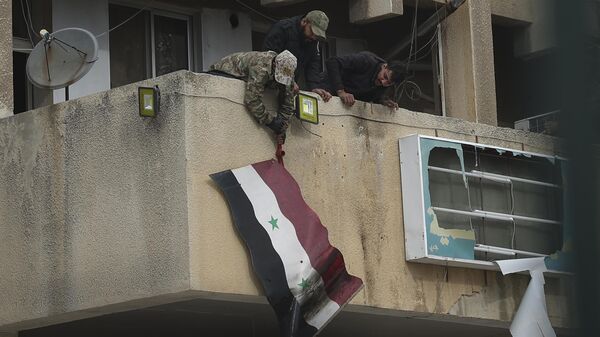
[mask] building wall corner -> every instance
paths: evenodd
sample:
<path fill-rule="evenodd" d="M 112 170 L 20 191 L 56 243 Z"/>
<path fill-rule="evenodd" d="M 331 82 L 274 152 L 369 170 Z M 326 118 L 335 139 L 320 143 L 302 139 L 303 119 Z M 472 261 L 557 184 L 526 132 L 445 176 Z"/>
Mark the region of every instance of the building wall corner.
<path fill-rule="evenodd" d="M 13 107 L 14 103 L 13 98 L 13 83 L 12 36 L 12 1 L 0 1 L 0 82 L 2 85 L 0 88 L 0 118 L 7 117 L 13 115 Z"/>

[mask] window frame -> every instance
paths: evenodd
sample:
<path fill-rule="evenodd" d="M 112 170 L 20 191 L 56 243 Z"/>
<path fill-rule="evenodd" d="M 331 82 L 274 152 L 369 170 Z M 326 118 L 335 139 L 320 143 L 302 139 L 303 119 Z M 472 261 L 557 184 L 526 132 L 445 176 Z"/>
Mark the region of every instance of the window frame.
<path fill-rule="evenodd" d="M 155 17 L 159 16 L 181 20 L 186 21 L 187 27 L 188 63 L 188 70 L 192 71 L 194 66 L 193 62 L 193 58 L 194 54 L 193 51 L 195 48 L 193 41 L 192 35 L 193 31 L 193 16 L 182 14 L 176 13 L 169 11 L 159 9 L 149 8 L 150 14 L 150 34 L 151 44 L 152 74 L 152 78 L 157 77 L 156 74 L 155 31 Z"/>
<path fill-rule="evenodd" d="M 463 267 L 488 270 L 498 270 L 498 266 L 494 262 L 490 261 L 452 257 L 440 255 L 431 252 L 428 246 L 428 232 L 425 205 L 425 188 L 424 179 L 423 171 L 424 159 L 421 147 L 422 140 L 431 140 L 461 145 L 465 145 L 508 152 L 521 155 L 549 159 L 562 166 L 563 171 L 565 167 L 566 159 L 559 156 L 553 156 L 531 152 L 522 151 L 489 145 L 429 136 L 417 135 L 412 135 L 399 139 L 402 199 L 403 203 L 403 223 L 405 242 L 406 261 L 457 267 Z M 549 269 L 549 273 L 556 275 L 571 273 L 561 267 L 561 269 Z M 562 233 L 565 234 L 565 227 L 569 225 L 562 218 Z M 563 236 L 562 248 L 564 248 L 567 241 L 573 239 Z M 563 207 L 565 194 L 563 189 Z M 562 187 L 566 186 L 564 181 Z"/>
<path fill-rule="evenodd" d="M 189 12 L 193 14 L 185 14 L 185 13 L 183 8 L 161 7 L 163 6 L 151 7 L 145 6 L 137 2 L 121 1 L 109 1 L 107 6 L 115 5 L 133 8 L 140 10 L 143 9 L 150 13 L 150 18 L 150 34 L 147 34 L 145 38 L 149 38 L 150 56 L 148 60 L 150 64 L 151 70 L 149 74 L 147 72 L 148 79 L 156 78 L 155 32 L 155 15 L 186 21 L 187 25 L 188 67 L 188 71 L 193 71 L 195 66 L 194 57 L 196 53 L 197 44 L 195 43 L 194 34 L 194 28 L 197 9 L 190 8 Z M 109 50 L 110 48 L 110 41 L 109 43 Z"/>
<path fill-rule="evenodd" d="M 31 53 L 33 48 L 29 39 L 22 38 L 20 37 L 12 36 L 12 53 L 18 53 L 27 55 L 27 59 Z M 26 91 L 26 110 L 21 112 L 12 112 L 16 114 L 35 109 L 34 94 L 35 89 L 33 84 L 29 80 L 26 74 L 26 82 L 27 84 L 25 89 Z M 10 65 L 14 67 L 14 59 L 13 61 L 13 65 Z M 14 87 L 14 80 L 13 85 Z M 12 89 L 15 90 L 15 88 Z"/>

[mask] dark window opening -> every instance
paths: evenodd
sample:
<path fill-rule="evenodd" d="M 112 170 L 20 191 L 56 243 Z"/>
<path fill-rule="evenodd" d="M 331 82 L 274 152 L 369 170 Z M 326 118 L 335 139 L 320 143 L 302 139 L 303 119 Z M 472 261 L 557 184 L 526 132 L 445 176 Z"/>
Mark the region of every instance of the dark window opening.
<path fill-rule="evenodd" d="M 29 94 L 31 91 L 31 85 L 27 78 L 26 71 L 26 65 L 28 54 L 25 53 L 13 52 L 13 80 L 14 114 L 16 114 L 29 110 L 30 104 Z"/>
<path fill-rule="evenodd" d="M 400 107 L 415 111 L 438 115 L 442 115 L 441 97 L 439 84 L 438 49 L 438 32 L 435 26 L 430 31 L 416 38 L 416 43 L 409 44 L 392 58 L 385 61 L 400 61 L 408 64 L 407 74 L 404 82 L 400 85 L 391 87 L 388 92 L 398 103 Z M 400 45 L 402 41 L 412 36 L 415 7 L 404 6 L 404 15 L 372 23 L 364 26 L 362 37 L 369 42 L 369 49 L 382 57 Z M 417 13 L 417 27 L 433 15 L 436 10 L 419 7 Z"/>
<path fill-rule="evenodd" d="M 144 11 L 129 21 L 110 32 L 110 79 L 112 88 L 139 81 L 149 78 L 151 76 L 150 51 L 149 41 L 150 33 L 150 12 Z M 109 6 L 109 26 L 114 28 L 136 13 L 140 9 L 111 4 Z"/>
<path fill-rule="evenodd" d="M 29 53 L 33 46 L 40 40 L 39 31 L 43 28 L 48 29 L 52 27 L 52 10 L 51 1 L 39 0 L 30 0 L 26 1 L 12 0 L 13 67 L 13 96 L 14 108 L 13 112 L 16 114 L 42 106 L 52 104 L 52 91 L 34 87 L 28 80 L 26 72 L 26 66 Z"/>
<path fill-rule="evenodd" d="M 158 76 L 179 70 L 185 69 L 189 69 L 188 46 L 188 24 L 187 20 L 182 20 L 163 16 L 155 15 L 154 20 L 155 56 L 156 60 L 155 73 Z"/>
<path fill-rule="evenodd" d="M 110 71 L 112 88 L 144 80 L 154 76 L 158 76 L 183 69 L 190 69 L 190 20 L 185 17 L 158 14 L 151 10 L 144 10 L 125 23 L 125 21 L 141 10 L 140 9 L 114 4 L 109 4 L 109 27 L 118 27 L 110 32 Z"/>
<path fill-rule="evenodd" d="M 12 26 L 13 36 L 16 37 L 29 40 L 29 34 L 34 34 L 30 31 L 28 32 L 28 21 L 25 20 L 25 17 L 27 17 L 27 12 L 26 7 L 22 6 L 26 2 L 19 0 L 12 0 Z"/>
<path fill-rule="evenodd" d="M 498 125 L 502 127 L 515 128 L 554 135 L 558 134 L 558 112 L 560 108 L 560 85 L 558 52 L 550 50 L 520 58 L 515 56 L 514 47 L 515 34 L 522 28 L 504 27 L 493 25 L 494 56 Z"/>

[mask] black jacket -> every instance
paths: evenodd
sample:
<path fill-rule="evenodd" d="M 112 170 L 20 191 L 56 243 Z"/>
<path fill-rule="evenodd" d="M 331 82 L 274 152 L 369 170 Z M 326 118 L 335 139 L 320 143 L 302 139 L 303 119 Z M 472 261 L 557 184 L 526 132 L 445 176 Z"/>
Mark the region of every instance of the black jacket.
<path fill-rule="evenodd" d="M 297 58 L 298 64 L 295 75 L 296 81 L 303 70 L 305 75 L 305 80 L 309 90 L 316 88 L 319 82 L 320 66 L 320 57 L 318 41 L 307 41 L 300 26 L 300 22 L 303 16 L 297 16 L 291 18 L 278 21 L 270 29 L 265 38 L 263 45 L 263 51 L 271 50 L 279 53 L 287 49 Z"/>
<path fill-rule="evenodd" d="M 344 89 L 346 92 L 354 95 L 356 99 L 368 102 L 375 102 L 380 103 L 387 88 L 375 85 L 375 81 L 382 65 L 386 61 L 373 53 L 366 51 L 360 52 L 343 56 L 329 58 L 326 62 L 327 73 L 322 75 L 322 86 L 336 96 L 338 90 Z"/>

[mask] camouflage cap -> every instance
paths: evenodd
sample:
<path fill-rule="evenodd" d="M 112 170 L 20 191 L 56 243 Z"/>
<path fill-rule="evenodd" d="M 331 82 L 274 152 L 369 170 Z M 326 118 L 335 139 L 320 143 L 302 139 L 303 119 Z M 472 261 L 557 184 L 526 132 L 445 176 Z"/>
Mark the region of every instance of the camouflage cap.
<path fill-rule="evenodd" d="M 284 50 L 275 57 L 275 67 L 274 74 L 275 80 L 279 83 L 286 85 L 290 85 L 293 80 L 297 64 L 297 59 L 289 50 Z"/>
<path fill-rule="evenodd" d="M 307 20 L 311 25 L 312 30 L 315 35 L 322 39 L 326 39 L 326 32 L 329 23 L 329 19 L 326 14 L 322 11 L 317 10 L 313 10 L 306 15 Z"/>

